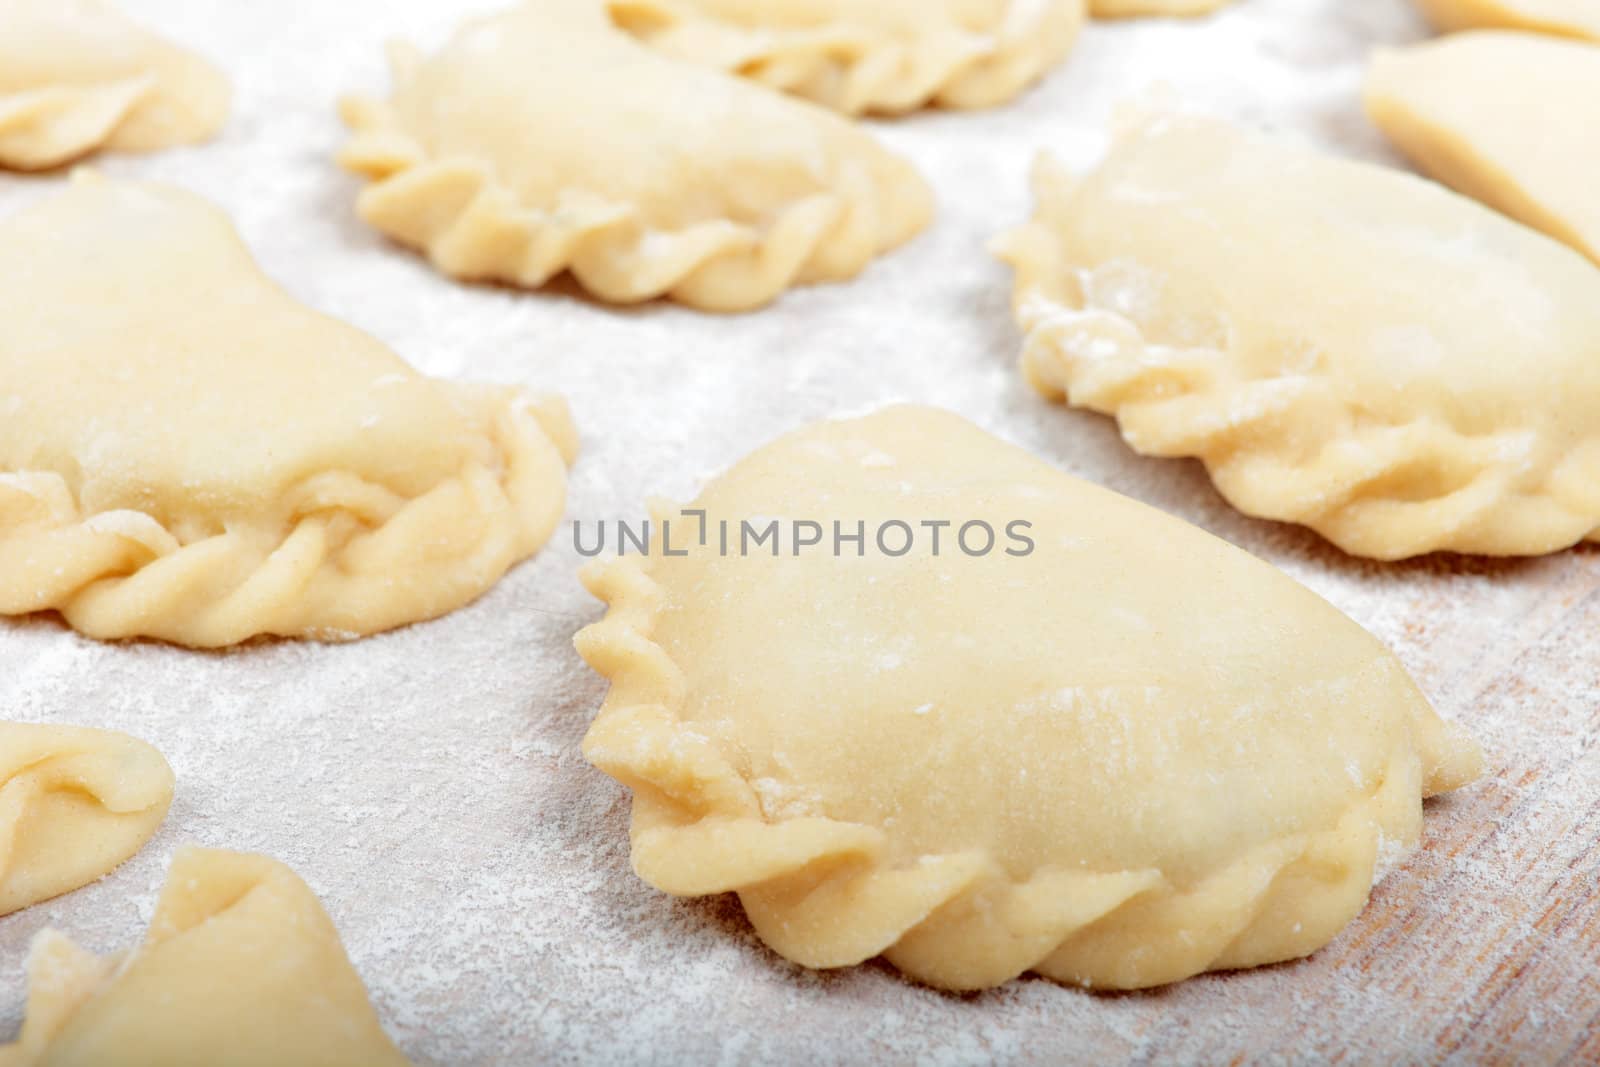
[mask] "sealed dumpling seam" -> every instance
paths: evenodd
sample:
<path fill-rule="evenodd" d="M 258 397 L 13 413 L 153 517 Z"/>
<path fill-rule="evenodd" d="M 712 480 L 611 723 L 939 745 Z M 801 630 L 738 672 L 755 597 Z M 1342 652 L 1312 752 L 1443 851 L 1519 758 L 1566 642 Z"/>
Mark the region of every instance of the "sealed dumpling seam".
<path fill-rule="evenodd" d="M 1040 486 L 1058 482 L 1065 497 L 1056 516 L 1079 532 L 1063 558 L 1055 525 L 1036 529 L 1054 559 L 1019 562 L 1017 574 L 854 559 L 664 558 L 661 523 L 673 516 L 657 508 L 650 557 L 592 563 L 584 584 L 609 606 L 576 642 L 586 661 L 612 684 L 584 745 L 590 762 L 633 791 L 633 869 L 652 886 L 680 896 L 738 892 L 760 937 L 786 958 L 813 967 L 848 966 L 879 955 L 931 985 L 981 989 L 1032 970 L 1063 981 L 1112 989 L 1151 986 L 1220 968 L 1302 957 L 1326 943 L 1361 909 L 1371 885 L 1417 839 L 1420 800 L 1478 774 L 1480 755 L 1432 713 L 1397 663 L 1360 629 L 1262 564 L 1169 519 L 1055 473 L 1029 470 L 1015 453 L 949 415 L 895 408 L 859 422 L 821 425 L 767 447 L 723 477 L 695 505 L 738 520 L 748 506 L 770 515 L 790 485 L 795 516 L 843 499 L 872 508 L 895 478 L 910 485 L 899 501 L 928 505 L 953 499 L 943 486 L 965 485 L 974 499 L 1019 501 L 1043 509 Z M 1222 637 L 1178 628 L 1187 608 L 1139 579 L 1126 580 L 1139 603 L 1099 603 L 1070 607 L 1080 583 L 1124 573 L 1128 541 L 1179 541 L 1217 572 L 1259 584 L 1259 611 L 1221 625 Z M 1291 636 L 1262 680 L 1279 689 L 1211 711 L 1201 687 L 1143 685 L 1128 666 L 1142 663 L 1146 683 L 1170 676 L 1217 647 L 1230 662 L 1208 665 L 1216 679 L 1238 676 L 1249 694 L 1262 667 L 1253 643 L 1279 632 L 1288 611 L 1295 629 L 1329 635 L 1324 649 Z M 1121 667 L 1099 667 L 1093 650 L 1072 647 L 1073 619 L 1098 620 L 1101 631 L 1136 623 L 1148 602 L 1162 640 L 1123 646 Z M 1285 774 L 1238 755 L 1256 744 L 1278 745 L 1309 770 Z M 1180 810 L 1209 831 L 1128 822 L 1124 812 Z M 1193 729 L 1237 768 L 1191 762 L 1197 746 L 1172 739 Z M 922 486 L 907 456 L 963 456 Z M 1111 672 L 1118 686 L 1069 685 L 1041 698 L 1036 688 Z M 1320 707 L 1360 709 L 1337 726 L 1307 727 Z M 1250 792 L 1215 809 L 1176 782 L 1201 782 L 1207 796 Z M 908 654 L 878 652 L 875 642 L 904 628 Z M 1165 842 L 1149 846 L 1144 861 L 1122 865 L 1135 838 Z M 1358 757 L 1320 754 L 1341 733 Z M 1065 602 L 1035 627 L 1048 588 Z M 1250 768 L 1248 784 L 1226 791 L 1227 775 Z M 977 474 L 987 459 L 1002 465 L 990 481 Z M 1093 566 L 1098 541 L 1117 557 Z"/>
<path fill-rule="evenodd" d="M 603 301 L 633 303 L 665 296 L 708 311 L 741 311 L 761 306 L 792 285 L 844 280 L 922 229 L 931 214 L 931 193 L 910 165 L 837 116 L 732 76 L 661 56 L 612 25 L 600 0 L 552 0 L 464 25 L 440 53 L 426 57 L 405 44 L 390 48 L 395 90 L 387 102 L 358 96 L 341 101 L 341 115 L 354 135 L 338 157 L 343 166 L 373 182 L 357 200 L 362 218 L 402 244 L 422 250 L 439 269 L 454 277 L 537 288 L 566 271 Z"/>
<path fill-rule="evenodd" d="M 137 27 L 100 0 L 0 0 L 0 166 L 31 170 L 58 166 L 100 148 L 138 152 L 204 140 L 223 126 L 231 94 L 224 76 L 207 62 Z"/>
<path fill-rule="evenodd" d="M 0 344 L 11 415 L 0 425 L 0 615 L 59 610 L 74 627 L 96 637 L 150 636 L 204 648 L 232 644 L 258 634 L 343 639 L 435 617 L 471 601 L 545 542 L 559 518 L 576 437 L 564 403 L 505 388 L 424 379 L 373 338 L 295 303 L 262 276 L 222 214 L 181 189 L 116 183 L 81 173 L 67 192 L 1 223 L 0 276 L 9 327 Z M 189 279 L 205 274 L 208 303 L 195 306 Z M 100 242 L 91 268 L 81 263 L 80 239 Z M 75 285 L 93 310 L 83 313 L 69 295 Z M 116 361 L 115 374 L 89 370 Z"/>
<path fill-rule="evenodd" d="M 108 731 L 0 721 L 0 916 L 79 888 L 103 876 L 137 852 L 160 827 L 173 797 L 174 779 L 170 767 L 154 748 L 129 736 Z"/>
<path fill-rule="evenodd" d="M 610 12 L 619 25 L 666 54 L 724 69 L 850 114 L 869 112 L 900 114 L 931 104 L 954 108 L 987 108 L 1010 100 L 1068 53 L 1083 21 L 1083 0 L 1008 0 L 990 5 L 981 19 L 956 9 L 956 4 L 911 0 L 878 0 L 856 6 L 801 0 L 778 6 L 787 17 L 769 18 L 724 0 L 610 0 Z"/>

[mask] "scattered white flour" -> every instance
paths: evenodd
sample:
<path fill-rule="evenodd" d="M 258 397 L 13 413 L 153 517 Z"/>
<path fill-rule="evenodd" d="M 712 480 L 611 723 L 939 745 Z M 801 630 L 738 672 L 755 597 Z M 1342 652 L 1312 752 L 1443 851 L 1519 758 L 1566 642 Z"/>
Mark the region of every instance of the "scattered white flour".
<path fill-rule="evenodd" d="M 298 297 L 376 333 L 428 373 L 525 383 L 567 395 L 584 439 L 567 516 L 550 549 L 471 608 L 435 623 L 348 645 L 262 644 L 220 656 L 82 641 L 48 618 L 0 626 L 0 709 L 13 717 L 123 728 L 159 744 L 178 772 L 178 801 L 156 842 L 103 883 L 0 921 L 0 1035 L 20 1021 L 24 948 L 36 930 L 56 924 L 101 952 L 130 946 L 141 934 L 171 850 L 182 841 L 266 851 L 292 864 L 325 899 L 387 1025 L 418 1064 L 1062 1063 L 1315 1062 L 1337 1048 L 1348 1062 L 1551 1061 L 1596 1038 L 1596 851 L 1600 833 L 1600 554 L 1584 550 L 1524 564 L 1442 561 L 1388 567 L 1349 561 L 1303 531 L 1245 519 L 1220 502 L 1196 464 L 1135 457 L 1107 420 L 1044 403 L 1021 382 L 1007 271 L 983 251 L 987 239 L 1028 214 L 1027 170 L 1035 149 L 1048 144 L 1073 167 L 1093 161 L 1115 103 L 1164 78 L 1186 104 L 1295 130 L 1320 145 L 1390 159 L 1355 98 L 1366 47 L 1419 37 L 1407 0 L 1245 0 L 1210 22 L 1128 22 L 1087 28 L 1069 64 L 1017 105 L 973 114 L 927 114 L 875 128 L 927 172 L 941 199 L 938 225 L 854 283 L 796 292 L 761 314 L 713 317 L 664 306 L 615 313 L 560 287 L 539 296 L 453 284 L 357 223 L 352 206 L 360 183 L 335 169 L 337 94 L 386 87 L 382 43 L 394 35 L 433 45 L 465 11 L 493 10 L 511 0 L 373 0 L 219 5 L 209 0 L 119 0 L 128 13 L 215 57 L 234 77 L 237 110 L 221 142 L 194 150 L 95 161 L 108 174 L 180 181 L 227 205 L 269 272 Z M 1444 714 L 1469 724 L 1488 748 L 1494 779 L 1429 807 L 1426 845 L 1391 874 L 1353 928 L 1310 962 L 1190 981 L 1156 994 L 1102 997 L 1031 978 L 967 998 L 907 985 L 881 962 L 833 975 L 793 968 L 759 945 L 732 899 L 680 903 L 648 889 L 629 870 L 626 795 L 578 752 L 604 688 L 572 651 L 571 633 L 600 612 L 578 585 L 569 521 L 642 517 L 647 495 L 689 499 L 702 472 L 719 470 L 780 431 L 896 398 L 947 405 L 1068 470 L 1173 511 L 1287 568 L 1393 645 Z M 60 180 L 0 176 L 0 212 L 17 208 Z"/>

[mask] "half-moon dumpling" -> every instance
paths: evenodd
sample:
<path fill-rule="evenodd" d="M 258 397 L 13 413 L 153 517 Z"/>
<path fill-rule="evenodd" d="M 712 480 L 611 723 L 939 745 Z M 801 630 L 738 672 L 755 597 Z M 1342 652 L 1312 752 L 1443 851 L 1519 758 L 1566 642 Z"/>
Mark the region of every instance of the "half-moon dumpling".
<path fill-rule="evenodd" d="M 207 140 L 221 128 L 229 107 L 230 89 L 221 73 L 198 57 L 137 27 L 101 0 L 0 0 L 0 167 L 29 170 L 54 167 L 99 149 L 144 151 Z"/>
<path fill-rule="evenodd" d="M 355 135 L 340 157 L 345 166 L 373 180 L 357 204 L 363 219 L 405 245 L 421 249 L 447 275 L 537 288 L 566 270 L 602 300 L 628 304 L 667 295 L 701 309 L 731 311 L 760 307 L 794 284 L 845 280 L 922 229 L 931 214 L 931 194 L 913 168 L 843 118 L 736 77 L 659 55 L 610 22 L 603 0 L 546 0 L 466 24 L 442 51 L 428 59 L 401 47 L 393 52 L 395 91 L 391 101 L 346 100 L 342 112 Z"/>
<path fill-rule="evenodd" d="M 742 75 L 846 113 L 903 113 L 932 104 L 956 108 L 988 108 L 1014 98 L 1066 56 L 1085 17 L 1083 0 L 623 0 L 609 0 L 613 20 L 668 55 Z"/>
<path fill-rule="evenodd" d="M 1277 570 L 1177 519 L 1064 474 L 947 412 L 902 406 L 798 431 L 750 455 L 708 487 L 691 509 L 655 515 L 652 551 L 590 566 L 584 580 L 610 611 L 576 638 L 581 653 L 613 686 L 583 746 L 590 761 L 633 790 L 633 867 L 648 883 L 676 895 L 738 892 L 757 933 L 780 954 L 810 967 L 843 967 L 881 954 L 920 981 L 956 990 L 994 986 L 1026 971 L 1102 989 L 1149 987 L 1202 972 L 1302 957 L 1326 943 L 1362 909 L 1375 878 L 1419 840 L 1423 797 L 1456 787 L 1480 773 L 1477 747 L 1435 715 L 1394 657 L 1358 626 Z"/>
<path fill-rule="evenodd" d="M 0 591 L 0 615 L 59 610 L 76 629 L 100 638 L 148 636 L 203 648 L 232 644 L 259 634 L 346 639 L 444 614 L 474 599 L 543 544 L 559 520 L 574 434 L 560 401 L 537 402 L 511 388 L 461 385 L 425 378 L 366 333 L 301 306 L 262 275 L 221 210 L 180 189 L 79 176 L 68 190 L 0 223 Z"/>
<path fill-rule="evenodd" d="M 0 722 L 0 917 L 96 881 L 139 851 L 160 826 L 172 801 L 174 781 L 170 767 L 154 748 L 125 734 L 93 729 Z"/>
<path fill-rule="evenodd" d="M 101 960 L 51 929 L 36 936 L 29 961 L 29 1003 L 19 1042 L 0 1048 L 0 1067 L 330 1067 L 403 1067 L 407 1062 L 386 1036 L 330 919 L 306 885 L 290 869 L 267 857 L 189 847 L 176 854 L 144 943 L 127 955 Z"/>
<path fill-rule="evenodd" d="M 1502 28 L 1600 40 L 1600 0 L 1417 0 L 1418 5 L 1435 25 L 1449 31 L 1476 28 Z"/>
<path fill-rule="evenodd" d="M 1200 457 L 1224 497 L 1247 514 L 1309 525 L 1350 553 L 1389 560 L 1440 550 L 1523 556 L 1560 550 L 1592 535 L 1600 523 L 1600 274 L 1574 250 L 1411 174 L 1324 156 L 1205 118 L 1145 117 L 1125 127 L 1102 165 L 1080 178 L 1043 158 L 1036 172 L 1037 216 L 996 246 L 1016 270 L 1015 308 L 1026 337 L 1024 371 L 1041 393 L 1117 417 L 1127 443 L 1145 455 Z"/>
<path fill-rule="evenodd" d="M 1516 32 L 1483 31 L 1453 35 L 1412 47 L 1378 51 L 1367 76 L 1365 99 L 1367 111 L 1387 136 L 1424 170 L 1441 181 L 1579 250 L 1600 264 L 1600 45 Z"/>

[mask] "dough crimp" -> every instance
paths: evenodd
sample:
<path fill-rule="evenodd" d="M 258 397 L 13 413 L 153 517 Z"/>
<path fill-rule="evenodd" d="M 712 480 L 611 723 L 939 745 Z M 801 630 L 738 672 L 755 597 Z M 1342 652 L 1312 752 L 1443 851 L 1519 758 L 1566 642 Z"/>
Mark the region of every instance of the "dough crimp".
<path fill-rule="evenodd" d="M 987 108 L 1007 102 L 1041 78 L 1069 52 L 1084 19 L 1084 0 L 994 0 L 976 5 L 950 0 L 768 0 L 754 4 L 739 0 L 610 0 L 612 17 L 649 45 L 669 55 L 734 73 L 848 114 L 902 114 L 931 105 L 961 109 Z"/>
<path fill-rule="evenodd" d="M 150 839 L 164 819 L 173 795 L 173 771 L 153 747 L 124 734 L 92 729 L 0 722 L 0 916 L 77 889 L 98 879 L 131 857 Z"/>
<path fill-rule="evenodd" d="M 0 167 L 29 170 L 53 168 L 100 149 L 140 152 L 207 140 L 222 127 L 228 111 L 231 90 L 222 74 L 200 58 L 144 31 L 98 0 L 0 0 Z"/>
<path fill-rule="evenodd" d="M 1439 550 L 1496 555 L 1540 555 L 1593 538 L 1600 523 L 1600 275 L 1573 250 L 1433 184 L 1383 168 L 1331 159 L 1197 116 L 1141 115 L 1126 124 L 1103 165 L 1080 177 L 1043 154 L 1034 168 L 1035 217 L 997 240 L 994 251 L 1015 269 L 1014 307 L 1024 335 L 1023 373 L 1043 395 L 1117 417 L 1124 440 L 1144 455 L 1199 457 L 1224 497 L 1246 514 L 1308 525 L 1351 554 L 1391 561 Z"/>
<path fill-rule="evenodd" d="M 396 91 L 388 102 L 352 96 L 340 108 L 354 135 L 340 155 L 340 164 L 372 181 L 357 201 L 362 218 L 402 244 L 421 250 L 449 276 L 537 288 L 565 271 L 606 302 L 633 303 L 666 296 L 707 311 L 741 311 L 764 305 L 792 285 L 849 279 L 878 255 L 912 238 L 931 217 L 931 192 L 913 168 L 840 117 L 725 74 L 661 56 L 611 24 L 601 0 L 547 0 L 465 25 L 441 52 L 427 59 L 406 45 L 390 49 Z"/>
<path fill-rule="evenodd" d="M 330 918 L 307 886 L 288 867 L 264 856 L 190 847 L 177 851 L 143 943 L 129 953 L 100 959 L 50 928 L 35 936 L 28 963 L 29 997 L 22 1032 L 16 1044 L 0 1045 L 0 1067 L 402 1067 L 408 1062 L 384 1033 Z"/>
<path fill-rule="evenodd" d="M 683 512 L 655 506 L 652 552 L 589 565 L 583 580 L 609 611 L 575 639 L 581 654 L 612 688 L 583 745 L 588 760 L 633 791 L 632 866 L 647 883 L 676 896 L 737 892 L 758 935 L 784 957 L 812 968 L 847 967 L 881 954 L 907 974 L 939 988 L 984 989 L 1029 971 L 1091 988 L 1136 988 L 1310 954 L 1334 936 L 1363 906 L 1371 886 L 1420 835 L 1421 797 L 1457 787 L 1482 772 L 1477 746 L 1436 717 L 1393 657 L 1349 620 L 1272 568 L 1172 518 L 1060 473 L 950 414 L 916 407 L 796 431 L 744 459 Z M 779 514 L 817 520 L 1032 517 L 1038 554 L 1025 560 L 960 557 L 942 567 L 920 547 L 902 563 L 848 553 L 805 566 L 779 536 L 780 556 L 719 553 L 718 523 Z"/>
<path fill-rule="evenodd" d="M 145 636 L 197 647 L 219 647 L 266 634 L 340 641 L 439 616 L 470 602 L 545 542 L 560 518 L 576 438 L 564 403 L 506 387 L 458 384 L 421 377 L 374 338 L 296 303 L 261 274 L 220 210 L 174 187 L 114 182 L 80 171 L 68 191 L 0 223 L 0 381 L 0 614 L 58 611 L 79 631 L 103 639 Z"/>

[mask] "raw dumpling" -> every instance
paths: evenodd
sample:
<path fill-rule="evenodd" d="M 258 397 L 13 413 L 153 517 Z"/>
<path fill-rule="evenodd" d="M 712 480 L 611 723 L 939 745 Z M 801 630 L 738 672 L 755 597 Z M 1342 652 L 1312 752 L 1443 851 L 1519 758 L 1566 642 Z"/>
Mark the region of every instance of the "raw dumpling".
<path fill-rule="evenodd" d="M 102 148 L 126 151 L 144 151 L 207 140 L 222 127 L 228 110 L 230 91 L 224 76 L 204 60 L 135 26 L 101 0 L 0 0 L 0 167 L 29 170 L 53 167 Z"/>
<path fill-rule="evenodd" d="M 135 854 L 151 838 L 164 819 L 173 795 L 173 773 L 161 755 L 147 744 L 122 734 L 99 730 L 0 722 L 0 917 L 96 881 Z"/>
<path fill-rule="evenodd" d="M 385 1035 L 329 917 L 306 885 L 290 869 L 267 857 L 187 847 L 177 853 L 144 942 L 129 955 L 100 960 L 50 929 L 35 938 L 29 962 L 30 997 L 20 1041 L 0 1048 L 0 1067 L 284 1067 L 403 1067 L 407 1061 Z"/>
<path fill-rule="evenodd" d="M 1591 536 L 1600 523 L 1600 274 L 1575 251 L 1413 175 L 1331 158 L 1198 117 L 1148 117 L 1128 124 L 1102 166 L 1080 179 L 1044 158 L 1036 171 L 1037 215 L 1031 223 L 1004 237 L 996 247 L 1016 269 L 1015 311 L 1026 336 L 1024 371 L 1043 394 L 1117 417 L 1125 440 L 1143 454 L 1202 458 L 1224 497 L 1248 514 L 1309 525 L 1350 553 L 1388 560 L 1441 550 L 1502 555 L 1550 553 Z"/>
<path fill-rule="evenodd" d="M 1229 0 L 1090 0 L 1091 15 L 1098 19 L 1156 16 L 1197 16 L 1212 13 L 1231 1 Z"/>
<path fill-rule="evenodd" d="M 601 0 L 543 0 L 464 26 L 438 55 L 425 59 L 404 48 L 394 51 L 395 94 L 389 102 L 347 99 L 342 110 L 355 135 L 340 157 L 343 165 L 376 181 L 358 200 L 361 217 L 403 244 L 424 250 L 440 270 L 462 279 L 492 279 L 535 289 L 567 269 L 597 297 L 622 304 L 666 295 L 707 310 L 745 310 L 767 303 L 792 284 L 849 279 L 877 255 L 909 239 L 929 221 L 931 194 L 912 168 L 844 119 L 738 78 L 658 55 L 613 25 Z"/>
<path fill-rule="evenodd" d="M 1376 877 L 1419 839 L 1423 796 L 1454 788 L 1479 774 L 1478 749 L 1435 715 L 1394 657 L 1355 624 L 1275 569 L 1179 520 L 1064 474 L 944 411 L 903 406 L 794 433 L 754 453 L 710 485 L 691 509 L 656 516 L 653 551 L 591 566 L 584 579 L 610 612 L 576 639 L 581 653 L 613 686 L 583 746 L 591 762 L 633 790 L 633 866 L 648 883 L 679 896 L 737 891 L 758 934 L 781 955 L 813 968 L 852 965 L 880 954 L 920 981 L 954 990 L 993 986 L 1028 970 L 1088 987 L 1133 988 L 1310 954 L 1360 912 Z"/>
<path fill-rule="evenodd" d="M 436 616 L 468 603 L 545 542 L 563 510 L 566 462 L 575 446 L 564 405 L 535 401 L 509 388 L 450 384 L 420 376 L 374 338 L 298 304 L 262 275 L 222 212 L 181 189 L 78 176 L 69 190 L 0 223 L 0 554 L 0 614 L 57 610 L 79 630 L 102 639 L 145 635 L 202 648 L 232 644 L 258 634 L 344 639 Z"/>
<path fill-rule="evenodd" d="M 1366 110 L 1385 133 L 1429 174 L 1463 192 L 1566 243 L 1600 263 L 1600 46 L 1522 33 L 1485 31 L 1451 36 L 1409 48 L 1380 51 L 1374 59 L 1366 84 Z"/>
<path fill-rule="evenodd" d="M 669 55 L 739 74 L 846 113 L 903 113 L 932 104 L 957 108 L 991 107 L 1012 99 L 1068 54 L 1084 18 L 1083 0 L 653 0 L 610 0 L 611 15 L 622 27 Z"/>
<path fill-rule="evenodd" d="M 1563 36 L 1600 40 L 1600 0 L 1417 0 L 1418 5 L 1436 26 L 1446 30 L 1477 28 L 1506 28 Z"/>

